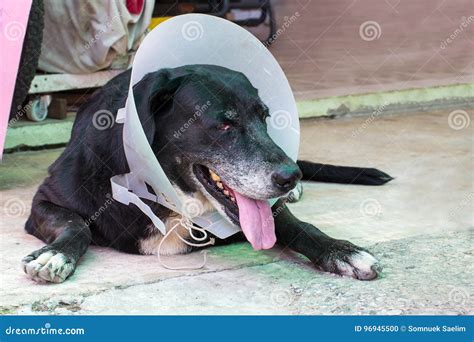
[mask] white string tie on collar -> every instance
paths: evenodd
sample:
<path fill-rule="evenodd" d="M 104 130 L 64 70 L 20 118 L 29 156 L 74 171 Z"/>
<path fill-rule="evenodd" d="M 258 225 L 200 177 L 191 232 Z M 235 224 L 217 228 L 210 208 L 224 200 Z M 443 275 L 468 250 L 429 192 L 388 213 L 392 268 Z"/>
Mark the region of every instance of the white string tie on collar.
<path fill-rule="evenodd" d="M 161 248 L 165 240 L 173 233 L 184 243 L 190 246 L 197 247 L 202 247 L 215 244 L 215 239 L 210 237 L 209 241 L 202 243 L 193 243 L 185 239 L 180 235 L 176 229 L 180 226 L 184 227 L 188 232 L 192 239 L 196 241 L 204 241 L 208 239 L 208 234 L 206 230 L 193 224 L 193 222 L 188 218 L 182 215 L 181 218 L 173 218 L 172 221 L 177 221 L 167 232 L 163 237 L 160 242 L 158 246 L 158 260 L 161 265 L 167 269 L 174 270 L 195 270 L 203 268 L 207 262 L 207 251 L 202 252 L 204 256 L 202 263 L 196 266 L 181 266 L 179 267 L 171 266 L 163 262 L 161 258 Z M 196 230 L 202 233 L 203 237 L 198 237 L 194 235 L 193 230 Z"/>

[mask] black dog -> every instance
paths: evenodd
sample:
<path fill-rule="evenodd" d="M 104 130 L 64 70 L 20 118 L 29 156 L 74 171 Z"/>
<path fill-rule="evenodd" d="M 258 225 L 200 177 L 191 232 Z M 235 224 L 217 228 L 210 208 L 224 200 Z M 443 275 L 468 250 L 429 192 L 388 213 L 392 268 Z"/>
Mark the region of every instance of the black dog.
<path fill-rule="evenodd" d="M 377 277 L 376 260 L 369 253 L 347 241 L 333 239 L 309 223 L 301 222 L 290 213 L 283 200 L 279 200 L 269 212 L 267 199 L 284 195 L 294 188 L 300 178 L 347 183 L 380 185 L 390 180 L 390 176 L 375 169 L 349 168 L 303 162 L 299 162 L 299 168 L 267 135 L 266 119 L 270 114 L 260 99 L 257 91 L 243 74 L 216 66 L 195 65 L 169 69 L 164 69 L 147 75 L 134 87 L 135 101 L 143 128 L 155 155 L 181 197 L 198 199 L 203 205 L 204 211 L 216 209 L 230 221 L 241 226 L 243 231 L 236 239 L 246 237 L 256 249 L 269 248 L 276 238 L 278 244 L 289 247 L 309 258 L 318 269 L 363 280 Z M 32 211 L 25 230 L 48 244 L 24 258 L 23 267 L 28 276 L 37 281 L 62 282 L 74 272 L 78 260 L 86 251 L 91 242 L 97 245 L 111 247 L 129 253 L 156 254 L 163 236 L 153 227 L 150 220 L 135 205 L 126 206 L 111 199 L 110 177 L 129 172 L 122 144 L 122 125 L 115 124 L 105 129 L 96 127 L 94 114 L 100 111 L 114 113 L 125 104 L 130 78 L 130 70 L 118 76 L 92 95 L 86 104 L 78 111 L 70 142 L 62 154 L 49 169 L 50 175 L 39 188 L 33 200 Z M 173 254 L 189 252 L 192 248 L 172 234 L 162 243 L 161 254 Z M 154 213 L 168 225 L 175 213 L 155 203 L 149 203 Z M 275 224 L 261 221 L 261 213 L 273 215 Z M 184 228 L 178 232 L 188 240 L 193 241 Z M 196 116 L 196 108 L 207 108 Z M 236 241 L 235 237 L 222 242 Z"/>

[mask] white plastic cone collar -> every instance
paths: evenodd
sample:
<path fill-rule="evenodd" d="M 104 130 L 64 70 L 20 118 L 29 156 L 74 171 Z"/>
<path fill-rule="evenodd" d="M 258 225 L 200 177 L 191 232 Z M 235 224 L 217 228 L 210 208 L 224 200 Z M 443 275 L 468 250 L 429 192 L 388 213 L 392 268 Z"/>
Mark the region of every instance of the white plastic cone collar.
<path fill-rule="evenodd" d="M 118 111 L 117 122 L 123 124 L 123 135 L 124 149 L 130 170 L 128 174 L 114 176 L 111 180 L 113 196 L 117 201 L 126 204 L 132 203 L 138 206 L 152 221 L 162 234 L 166 233 L 165 225 L 141 199 L 143 198 L 157 202 L 188 218 L 220 238 L 225 238 L 240 231 L 240 227 L 230 223 L 216 211 L 194 218 L 193 211 L 188 209 L 189 203 L 182 203 L 155 156 L 147 140 L 138 116 L 133 95 L 133 86 L 147 74 L 165 68 L 171 68 L 195 64 L 207 64 L 220 66 L 243 73 L 258 90 L 260 98 L 269 108 L 270 116 L 267 120 L 268 133 L 290 158 L 296 161 L 300 140 L 298 115 L 295 101 L 289 84 L 280 66 L 272 55 L 259 40 L 246 30 L 227 20 L 212 16 L 200 14 L 187 14 L 172 18 L 159 25 L 148 34 L 137 51 L 132 67 L 132 74 L 126 106 Z M 151 186 L 157 195 L 150 193 L 145 183 Z"/>

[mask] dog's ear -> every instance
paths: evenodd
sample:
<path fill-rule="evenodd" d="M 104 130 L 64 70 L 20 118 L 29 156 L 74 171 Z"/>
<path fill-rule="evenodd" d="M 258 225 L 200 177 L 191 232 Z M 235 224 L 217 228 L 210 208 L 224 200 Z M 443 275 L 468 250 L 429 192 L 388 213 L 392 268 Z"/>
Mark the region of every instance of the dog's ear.
<path fill-rule="evenodd" d="M 148 141 L 151 145 L 156 130 L 155 123 L 155 117 L 165 110 L 170 99 L 182 83 L 185 77 L 190 74 L 183 70 L 171 69 L 161 69 L 157 71 L 146 75 L 133 87 L 134 97 L 136 108 L 143 128 Z"/>

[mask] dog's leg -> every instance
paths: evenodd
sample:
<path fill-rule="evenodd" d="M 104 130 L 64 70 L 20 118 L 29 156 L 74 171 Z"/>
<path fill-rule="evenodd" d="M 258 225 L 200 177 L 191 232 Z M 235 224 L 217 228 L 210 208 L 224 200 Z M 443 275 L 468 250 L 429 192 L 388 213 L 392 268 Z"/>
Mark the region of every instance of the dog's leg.
<path fill-rule="evenodd" d="M 362 248 L 358 247 L 347 241 L 334 239 L 325 234 L 311 224 L 299 220 L 293 216 L 283 201 L 279 200 L 272 208 L 273 213 L 275 220 L 275 226 L 278 244 L 289 248 L 308 257 L 318 269 L 329 272 L 351 277 L 362 280 L 370 280 L 376 278 L 380 268 L 375 258 L 369 253 Z"/>
<path fill-rule="evenodd" d="M 74 272 L 78 260 L 86 251 L 91 241 L 91 232 L 85 221 L 77 214 L 64 208 L 55 205 L 49 202 L 42 201 L 33 204 L 32 212 L 25 228 L 27 232 L 39 238 L 48 244 L 44 247 L 31 253 L 22 260 L 23 268 L 28 277 L 39 282 L 48 282 L 61 283 Z"/>

